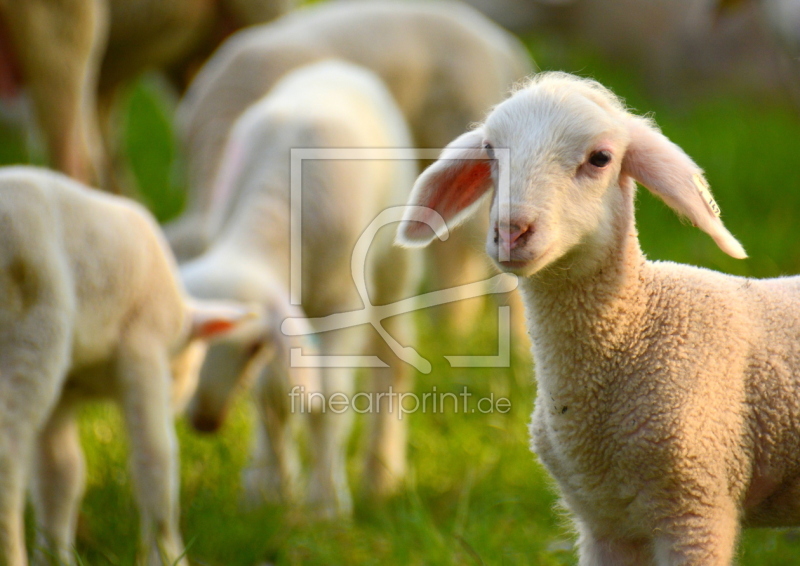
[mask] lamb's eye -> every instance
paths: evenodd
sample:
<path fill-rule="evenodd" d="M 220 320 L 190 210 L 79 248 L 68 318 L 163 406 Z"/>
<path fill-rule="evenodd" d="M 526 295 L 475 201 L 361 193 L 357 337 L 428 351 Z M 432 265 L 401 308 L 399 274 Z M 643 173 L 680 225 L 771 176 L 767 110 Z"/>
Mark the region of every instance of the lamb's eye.
<path fill-rule="evenodd" d="M 600 168 L 604 167 L 611 161 L 612 157 L 611 153 L 605 150 L 601 150 L 592 153 L 589 158 L 589 163 L 594 166 Z"/>
<path fill-rule="evenodd" d="M 484 148 L 490 160 L 491 159 L 495 159 L 494 149 L 492 145 L 488 142 L 484 142 Z"/>

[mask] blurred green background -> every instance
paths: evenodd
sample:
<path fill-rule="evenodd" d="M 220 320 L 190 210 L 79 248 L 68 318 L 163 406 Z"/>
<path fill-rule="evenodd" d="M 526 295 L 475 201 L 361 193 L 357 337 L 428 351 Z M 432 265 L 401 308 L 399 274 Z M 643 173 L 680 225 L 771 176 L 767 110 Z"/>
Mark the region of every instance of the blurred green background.
<path fill-rule="evenodd" d="M 239 507 L 239 474 L 246 461 L 251 415 L 244 396 L 219 436 L 199 437 L 179 421 L 182 465 L 182 528 L 189 555 L 195 564 L 229 566 L 264 564 L 394 565 L 461 564 L 556 565 L 577 563 L 567 520 L 557 506 L 552 484 L 528 448 L 527 426 L 534 399 L 532 368 L 524 345 L 515 344 L 511 370 L 449 369 L 441 354 L 492 354 L 496 346 L 494 310 L 487 307 L 485 323 L 465 340 L 445 337 L 423 312 L 419 316 L 421 353 L 435 364 L 431 376 L 417 375 L 417 391 L 460 392 L 465 384 L 475 396 L 508 396 L 513 406 L 508 414 L 415 414 L 409 417 L 411 474 L 407 490 L 382 507 L 358 499 L 353 521 L 326 523 L 275 506 L 248 512 Z M 636 206 L 642 247 L 651 259 L 673 260 L 758 278 L 800 273 L 800 249 L 796 237 L 800 206 L 800 117 L 788 97 L 735 95 L 719 90 L 676 102 L 650 92 L 633 72 L 597 58 L 582 49 L 554 49 L 542 38 L 525 38 L 540 68 L 565 70 L 598 79 L 619 94 L 638 112 L 652 112 L 666 135 L 687 151 L 705 170 L 728 227 L 747 249 L 751 259 L 739 262 L 721 253 L 706 235 L 679 220 L 664 204 L 641 189 Z M 132 565 L 138 526 L 126 464 L 127 444 L 116 408 L 101 404 L 87 408 L 82 416 L 82 434 L 88 462 L 88 484 L 79 527 L 78 556 L 86 565 Z M 155 80 L 145 79 L 127 94 L 121 121 L 123 148 L 142 198 L 162 221 L 179 213 L 183 199 L 182 171 L 171 127 L 172 107 Z M 792 531 L 747 531 L 737 557 L 740 565 L 783 565 L 800 563 L 800 535 Z M 40 161 L 24 149 L 23 135 L 7 127 L 0 132 L 0 162 Z M 349 447 L 353 487 L 357 488 L 362 439 L 355 433 Z"/>

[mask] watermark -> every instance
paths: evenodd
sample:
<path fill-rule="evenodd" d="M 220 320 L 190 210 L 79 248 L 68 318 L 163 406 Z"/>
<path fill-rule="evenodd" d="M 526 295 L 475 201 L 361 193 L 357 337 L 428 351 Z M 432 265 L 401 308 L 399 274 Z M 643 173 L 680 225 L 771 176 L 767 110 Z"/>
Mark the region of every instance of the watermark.
<path fill-rule="evenodd" d="M 383 210 L 364 231 L 357 242 L 351 257 L 351 273 L 358 293 L 364 305 L 362 309 L 334 314 L 324 317 L 304 320 L 305 324 L 292 324 L 296 319 L 285 319 L 281 331 L 288 336 L 330 331 L 366 324 L 372 325 L 398 358 L 425 374 L 430 373 L 432 366 L 414 347 L 401 345 L 383 326 L 382 321 L 390 317 L 430 307 L 481 296 L 511 292 L 518 286 L 518 278 L 511 274 L 500 274 L 484 280 L 456 287 L 435 291 L 386 305 L 377 306 L 371 304 L 367 291 L 365 271 L 367 252 L 378 231 L 384 226 L 406 220 L 422 222 L 429 226 L 440 240 L 445 241 L 449 236 L 448 227 L 439 213 L 431 209 L 415 206 L 398 206 Z M 302 164 L 304 160 L 404 160 L 435 159 L 441 156 L 439 149 L 353 148 L 293 148 L 291 152 L 290 193 L 290 303 L 302 307 Z M 498 348 L 496 356 L 466 356 L 444 355 L 451 367 L 506 367 L 510 365 L 511 338 L 510 309 L 506 306 L 498 306 Z M 300 348 L 291 348 L 290 362 L 292 367 L 389 367 L 378 356 L 359 355 L 340 356 L 303 354 Z M 497 196 L 499 219 L 508 222 L 510 208 L 509 173 L 510 154 L 508 149 L 496 148 L 493 159 L 498 160 L 500 173 L 495 189 Z M 499 260 L 508 260 L 508 251 L 501 248 Z M 477 156 L 463 159 L 486 160 Z"/>
<path fill-rule="evenodd" d="M 330 413 L 340 414 L 351 410 L 359 414 L 368 414 L 385 413 L 396 416 L 401 421 L 406 414 L 420 413 L 441 414 L 445 413 L 462 414 L 490 414 L 494 413 L 507 414 L 511 409 L 511 401 L 506 397 L 495 396 L 493 392 L 487 396 L 475 397 L 465 385 L 460 393 L 438 391 L 435 385 L 430 391 L 421 393 L 403 391 L 398 393 L 390 386 L 387 391 L 369 392 L 360 392 L 353 394 L 334 392 L 326 394 L 317 391 L 309 392 L 302 386 L 294 386 L 289 393 L 290 401 L 290 412 L 295 413 Z"/>

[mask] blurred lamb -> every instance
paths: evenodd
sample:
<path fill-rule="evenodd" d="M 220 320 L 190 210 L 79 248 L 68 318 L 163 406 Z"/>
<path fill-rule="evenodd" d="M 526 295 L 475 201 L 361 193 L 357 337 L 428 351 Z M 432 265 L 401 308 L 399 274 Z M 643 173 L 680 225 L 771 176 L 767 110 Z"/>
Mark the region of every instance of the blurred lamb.
<path fill-rule="evenodd" d="M 108 122 L 113 103 L 120 89 L 147 69 L 169 69 L 179 82 L 189 80 L 184 76 L 195 64 L 196 57 L 205 58 L 224 34 L 244 25 L 268 21 L 291 8 L 293 0 L 222 0 L 218 2 L 203 0 L 41 0 L 0 0 L 0 97 L 13 100 L 24 86 L 32 100 L 37 122 L 43 133 L 52 165 L 77 179 L 92 183 L 107 177 L 101 129 L 110 127 Z"/>
<path fill-rule="evenodd" d="M 233 306 L 189 302 L 178 281 L 177 270 L 153 218 L 136 204 L 96 192 L 59 174 L 29 167 L 17 167 L 0 170 L 0 396 L 0 561 L 7 566 L 26 565 L 23 518 L 24 496 L 31 466 L 33 470 L 32 492 L 38 525 L 37 563 L 73 563 L 75 527 L 85 474 L 75 415 L 78 404 L 92 397 L 111 397 L 120 403 L 130 436 L 133 468 L 141 517 L 141 559 L 150 565 L 187 564 L 178 528 L 178 470 L 172 406 L 178 406 L 193 390 L 191 362 L 200 340 L 232 327 L 249 312 Z"/>
<path fill-rule="evenodd" d="M 499 214 L 498 192 L 494 192 L 487 249 L 501 268 L 520 275 L 533 346 L 539 395 L 531 424 L 532 447 L 555 479 L 580 535 L 580 565 L 728 565 L 732 560 L 740 519 L 748 526 L 786 526 L 800 522 L 800 297 L 800 277 L 755 281 L 680 264 L 647 261 L 640 250 L 634 220 L 634 195 L 637 181 L 711 236 L 721 249 L 737 259 L 746 257 L 743 248 L 724 227 L 700 168 L 647 119 L 630 114 L 612 93 L 595 82 L 559 73 L 539 75 L 492 111 L 483 124 L 452 142 L 441 158 L 418 178 L 410 203 L 430 207 L 456 223 L 494 186 L 500 172 L 492 159 L 496 148 L 510 148 L 508 214 Z M 423 224 L 403 222 L 398 238 L 404 245 L 425 245 L 433 236 Z"/>
<path fill-rule="evenodd" d="M 377 75 L 345 62 L 329 61 L 304 66 L 286 75 L 266 96 L 247 109 L 235 123 L 223 160 L 215 192 L 239 193 L 217 216 L 219 234 L 207 253 L 181 266 L 184 280 L 193 296 L 215 299 L 233 299 L 257 303 L 263 308 L 259 322 L 210 347 L 188 413 L 196 429 L 214 431 L 221 423 L 237 384 L 255 378 L 255 397 L 259 419 L 251 466 L 244 476 L 248 500 L 290 500 L 296 496 L 297 459 L 291 436 L 292 408 L 287 383 L 318 383 L 316 375 L 288 379 L 287 374 L 302 371 L 290 359 L 291 348 L 301 348 L 301 355 L 354 355 L 366 351 L 393 366 L 373 369 L 371 376 L 378 389 L 402 392 L 409 387 L 409 368 L 398 360 L 384 341 L 365 325 L 318 334 L 315 343 L 306 338 L 288 339 L 280 329 L 285 318 L 316 317 L 363 308 L 351 275 L 351 256 L 358 237 L 381 210 L 404 202 L 417 171 L 413 160 L 373 161 L 311 160 L 302 164 L 302 309 L 289 303 L 290 243 L 290 150 L 295 147 L 346 148 L 410 147 L 412 142 L 400 111 Z M 345 470 L 345 449 L 353 413 L 329 410 L 311 415 L 311 442 L 314 460 L 307 501 L 325 516 L 350 513 L 351 501 Z M 383 496 L 398 487 L 405 475 L 405 423 L 386 407 L 387 396 L 374 413 L 365 476 L 370 492 Z M 393 247 L 391 231 L 383 230 L 372 245 L 366 272 L 371 303 L 387 304 L 412 295 L 417 283 L 406 251 Z M 321 371 L 323 393 L 352 393 L 354 367 L 327 367 Z M 411 339 L 411 321 L 402 316 L 390 320 L 387 329 L 403 345 Z M 295 403 L 293 411 L 299 414 L 301 405 Z"/>
<path fill-rule="evenodd" d="M 185 151 L 190 185 L 185 215 L 167 228 L 168 239 L 180 261 L 198 255 L 216 235 L 209 232 L 208 217 L 224 198 L 216 194 L 213 183 L 232 124 L 248 106 L 264 95 L 283 74 L 298 66 L 329 57 L 340 58 L 366 67 L 381 77 L 393 95 L 411 127 L 416 147 L 442 147 L 475 121 L 482 119 L 487 109 L 502 100 L 514 82 L 529 74 L 532 62 L 523 45 L 518 40 L 463 3 L 446 0 L 419 1 L 357 0 L 321 4 L 297 11 L 273 23 L 244 30 L 229 38 L 198 74 L 178 109 L 178 129 Z M 435 288 L 444 288 L 484 278 L 487 264 L 479 249 L 485 227 L 477 223 L 477 229 L 459 230 L 435 250 L 436 258 L 429 266 Z M 468 318 L 472 315 L 466 310 L 481 303 L 460 304 L 461 314 Z M 443 308 L 453 317 L 455 305 Z"/>

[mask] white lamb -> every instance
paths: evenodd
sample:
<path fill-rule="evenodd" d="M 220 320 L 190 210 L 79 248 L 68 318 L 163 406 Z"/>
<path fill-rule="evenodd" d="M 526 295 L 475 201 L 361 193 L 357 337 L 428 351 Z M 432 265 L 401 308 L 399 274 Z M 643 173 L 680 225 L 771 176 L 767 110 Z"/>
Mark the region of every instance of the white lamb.
<path fill-rule="evenodd" d="M 560 73 L 540 74 L 495 109 L 481 126 L 457 139 L 418 180 L 411 197 L 412 204 L 429 206 L 454 222 L 468 214 L 470 205 L 495 186 L 499 175 L 509 174 L 508 201 L 501 186 L 494 192 L 487 250 L 501 268 L 520 275 L 536 366 L 538 396 L 531 427 L 533 448 L 555 479 L 580 535 L 581 565 L 728 565 L 732 559 L 740 521 L 749 526 L 787 526 L 800 522 L 800 277 L 756 281 L 675 263 L 647 261 L 640 250 L 634 222 L 634 195 L 637 181 L 703 230 L 731 257 L 745 258 L 744 249 L 724 227 L 702 172 L 683 151 L 664 137 L 650 120 L 630 114 L 612 93 L 597 83 Z M 408 245 L 424 245 L 432 236 L 421 223 L 402 223 L 398 241 Z M 492 159 L 495 148 L 509 148 L 511 166 L 504 172 Z"/>
<path fill-rule="evenodd" d="M 196 395 L 189 407 L 190 419 L 199 430 L 215 430 L 220 424 L 237 384 L 256 374 L 255 393 L 259 419 L 252 464 L 244 476 L 248 499 L 292 499 L 296 494 L 297 459 L 291 437 L 292 405 L 298 414 L 303 406 L 290 400 L 287 376 L 300 370 L 290 367 L 290 348 L 300 348 L 301 355 L 355 355 L 367 350 L 393 366 L 372 370 L 378 389 L 402 391 L 409 386 L 409 369 L 395 357 L 384 341 L 363 325 L 319 334 L 316 344 L 303 337 L 288 339 L 280 329 L 285 318 L 317 317 L 363 308 L 351 275 L 351 257 L 357 239 L 382 209 L 404 203 L 417 170 L 414 161 L 311 160 L 302 163 L 302 307 L 290 305 L 290 149 L 295 148 L 408 148 L 412 142 L 401 113 L 379 78 L 369 71 L 345 62 L 328 61 L 305 66 L 288 74 L 266 96 L 248 109 L 235 124 L 215 190 L 240 193 L 229 210 L 219 213 L 219 236 L 205 254 L 183 265 L 182 275 L 193 296 L 255 302 L 264 308 L 258 323 L 210 347 L 201 374 Z M 328 516 L 349 513 L 351 505 L 345 466 L 345 446 L 353 413 L 328 410 L 310 415 L 314 463 L 307 501 Z M 382 410 L 373 416 L 373 430 L 365 475 L 373 492 L 383 494 L 393 490 L 405 475 L 405 423 L 381 403 Z M 392 247 L 392 232 L 384 230 L 374 241 L 366 270 L 371 303 L 384 304 L 408 297 L 417 286 L 406 251 Z M 347 395 L 353 390 L 354 367 L 326 367 L 322 369 L 322 388 L 327 397 L 336 392 Z M 390 321 L 391 334 L 402 344 L 408 343 L 412 329 L 402 315 Z M 315 384 L 314 376 L 295 376 L 293 382 Z"/>
<path fill-rule="evenodd" d="M 140 559 L 153 566 L 165 563 L 187 565 L 178 528 L 178 472 L 172 408 L 192 392 L 191 362 L 198 339 L 230 328 L 248 313 L 243 309 L 189 302 L 178 281 L 177 269 L 154 219 L 139 206 L 129 201 L 94 191 L 60 174 L 25 166 L 0 170 L 0 562 L 6 566 L 26 565 L 23 520 L 24 495 L 30 469 L 33 473 L 32 492 L 38 527 L 36 562 L 72 564 L 76 521 L 85 475 L 75 416 L 77 406 L 86 399 L 109 396 L 120 403 L 130 435 L 133 471 L 141 517 Z"/>

